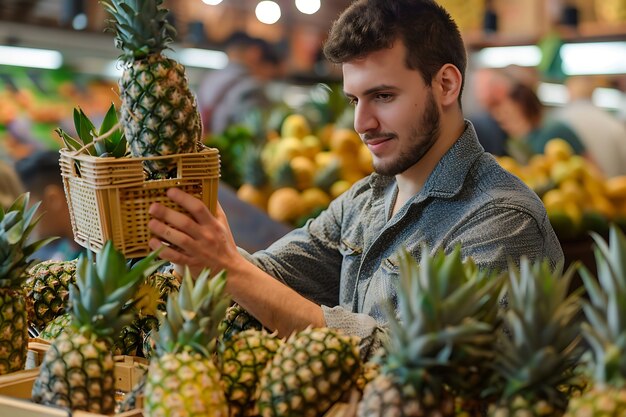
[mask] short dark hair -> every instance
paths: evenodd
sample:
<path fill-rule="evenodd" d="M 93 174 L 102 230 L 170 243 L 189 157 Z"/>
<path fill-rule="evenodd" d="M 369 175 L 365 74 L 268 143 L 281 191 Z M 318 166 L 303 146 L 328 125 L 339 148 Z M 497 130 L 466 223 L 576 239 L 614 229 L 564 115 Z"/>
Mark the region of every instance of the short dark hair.
<path fill-rule="evenodd" d="M 543 116 L 543 105 L 535 92 L 527 85 L 523 83 L 516 83 L 509 92 L 509 96 L 514 102 L 518 104 L 524 116 L 531 122 L 534 127 L 540 124 Z"/>
<path fill-rule="evenodd" d="M 442 66 L 449 63 L 457 67 L 463 76 L 461 91 L 463 87 L 467 58 L 465 47 L 458 27 L 447 11 L 433 0 L 357 0 L 340 15 L 333 25 L 324 47 L 324 53 L 331 62 L 338 64 L 365 56 L 370 53 L 387 48 L 391 48 L 397 39 L 401 39 L 406 47 L 407 52 L 406 67 L 419 71 L 427 85 L 431 85 L 432 79 Z"/>
<path fill-rule="evenodd" d="M 41 196 L 48 185 L 55 185 L 63 187 L 59 158 L 60 156 L 58 151 L 48 150 L 39 150 L 22 159 L 18 160 L 15 164 L 15 169 L 25 189 L 37 195 Z"/>

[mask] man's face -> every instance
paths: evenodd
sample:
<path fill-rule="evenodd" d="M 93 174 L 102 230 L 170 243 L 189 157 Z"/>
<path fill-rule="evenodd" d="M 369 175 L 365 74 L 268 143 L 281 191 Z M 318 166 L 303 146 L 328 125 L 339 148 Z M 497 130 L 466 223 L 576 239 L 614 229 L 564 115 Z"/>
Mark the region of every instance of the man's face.
<path fill-rule="evenodd" d="M 400 174 L 417 163 L 426 153 L 435 142 L 439 133 L 439 109 L 430 87 L 426 85 L 419 72 L 408 68 L 405 63 L 405 45 L 398 40 L 391 49 L 385 49 L 372 53 L 361 59 L 350 61 L 343 64 L 344 91 L 355 107 L 354 127 L 372 154 L 374 168 L 379 174 L 390 175 Z"/>

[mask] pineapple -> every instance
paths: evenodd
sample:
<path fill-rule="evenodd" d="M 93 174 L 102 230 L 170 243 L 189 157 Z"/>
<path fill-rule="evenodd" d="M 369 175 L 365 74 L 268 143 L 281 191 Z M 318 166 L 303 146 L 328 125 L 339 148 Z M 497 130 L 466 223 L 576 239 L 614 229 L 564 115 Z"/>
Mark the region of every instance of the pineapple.
<path fill-rule="evenodd" d="M 470 260 L 464 265 L 459 245 L 448 256 L 441 250 L 431 256 L 428 247 L 422 246 L 420 264 L 406 251 L 399 252 L 399 286 L 397 290 L 397 307 L 387 304 L 388 337 L 384 344 L 384 354 L 378 357 L 381 363 L 380 374 L 365 386 L 363 397 L 358 407 L 358 416 L 455 416 L 455 404 L 469 389 L 461 379 L 472 380 L 474 375 L 484 375 L 483 362 L 489 361 L 495 339 L 495 312 L 502 286 L 503 275 L 480 272 Z"/>
<path fill-rule="evenodd" d="M 129 269 L 122 254 L 116 251 L 111 241 L 108 241 L 97 256 L 94 264 L 92 254 L 82 255 L 78 260 L 75 285 L 70 286 L 70 297 L 72 320 L 70 331 L 63 331 L 54 341 L 44 357 L 40 373 L 33 386 L 32 395 L 35 402 L 71 410 L 82 410 L 95 413 L 112 414 L 115 406 L 115 394 L 113 370 L 114 364 L 112 349 L 115 335 L 134 318 L 125 307 L 145 277 L 158 267 L 160 263 L 154 262 L 156 252 L 152 253 Z"/>
<path fill-rule="evenodd" d="M 297 333 L 292 334 L 278 349 L 272 360 L 263 371 L 259 385 L 257 405 L 260 413 L 263 417 L 278 416 L 314 416 L 323 414 L 346 393 L 355 388 L 360 369 L 360 361 L 357 341 L 335 329 L 310 327 Z"/>
<path fill-rule="evenodd" d="M 168 295 L 173 291 L 177 291 L 180 285 L 178 279 L 170 273 L 155 272 L 141 285 L 136 293 L 133 297 L 135 301 L 132 309 L 135 315 L 135 318 L 132 323 L 122 329 L 116 340 L 115 345 L 116 353 L 127 355 L 141 356 L 143 353 L 143 341 L 147 334 L 158 327 L 157 311 L 164 311 Z"/>
<path fill-rule="evenodd" d="M 259 330 L 263 329 L 263 325 L 242 307 L 238 304 L 235 303 L 226 309 L 226 314 L 219 327 L 220 333 L 220 341 L 223 343 L 227 342 L 240 332 L 251 329 Z"/>
<path fill-rule="evenodd" d="M 210 279 L 208 270 L 203 271 L 198 277 L 195 284 L 187 268 L 178 295 L 169 297 L 167 304 L 167 314 L 162 316 L 159 330 L 154 336 L 156 351 L 151 359 L 145 390 L 145 412 L 148 417 L 171 416 L 180 416 L 226 417 L 228 413 L 228 405 L 220 380 L 219 372 L 211 357 L 217 346 L 218 325 L 223 318 L 230 301 L 224 294 L 226 279 L 224 271 Z"/>
<path fill-rule="evenodd" d="M 571 292 L 569 288 L 576 266 L 570 267 L 563 275 L 559 269 L 553 271 L 547 261 L 531 263 L 527 258 L 521 258 L 519 269 L 511 266 L 508 290 L 508 307 L 504 315 L 504 326 L 511 334 L 503 334 L 497 349 L 496 370 L 501 379 L 497 385 L 502 386 L 501 397 L 497 403 L 490 406 L 489 415 L 494 417 L 519 416 L 561 416 L 567 407 L 567 393 L 574 380 L 573 368 L 583 351 L 579 348 L 580 336 L 581 288 Z"/>
<path fill-rule="evenodd" d="M 76 264 L 77 260 L 67 261 L 56 261 L 52 260 L 39 263 L 30 269 L 28 278 L 25 284 L 28 298 L 35 305 L 28 320 L 38 329 L 42 329 L 46 327 L 48 323 L 57 317 L 64 314 L 66 310 L 69 297 L 69 285 L 75 282 Z"/>
<path fill-rule="evenodd" d="M 27 277 L 27 270 L 33 263 L 27 259 L 40 247 L 53 239 L 47 239 L 28 244 L 27 241 L 38 220 L 34 217 L 40 203 L 29 206 L 29 194 L 25 193 L 18 197 L 6 212 L 0 206 L 0 375 L 23 369 L 26 359 L 28 336 L 27 306 L 23 284 Z"/>
<path fill-rule="evenodd" d="M 249 329 L 235 334 L 228 342 L 220 345 L 219 359 L 220 371 L 225 389 L 226 398 L 229 403 L 231 417 L 250 415 L 251 409 L 247 406 L 253 403 L 255 392 L 262 372 L 267 363 L 271 360 L 280 346 L 281 342 L 274 333 L 271 334 L 264 330 Z"/>
<path fill-rule="evenodd" d="M 597 281 L 587 269 L 581 269 L 581 276 L 590 299 L 582 304 L 587 321 L 582 324 L 582 332 L 590 347 L 590 360 L 588 365 L 591 376 L 591 387 L 579 397 L 571 398 L 566 415 L 570 417 L 589 416 L 616 416 L 623 415 L 626 409 L 626 325 L 624 321 L 626 314 L 626 237 L 618 228 L 612 226 L 609 233 L 609 245 L 598 234 L 592 234 L 596 244 L 595 255 L 597 267 Z"/>
<path fill-rule="evenodd" d="M 162 51 L 168 48 L 175 35 L 175 28 L 167 22 L 168 10 L 161 7 L 164 0 L 101 0 L 102 4 L 113 17 L 112 21 L 116 34 L 115 44 L 122 52 L 121 60 L 124 64 L 124 71 L 119 83 L 121 101 L 121 122 L 133 157 L 148 157 L 196 152 L 201 141 L 202 125 L 195 97 L 190 90 L 183 65 L 163 55 Z M 175 167 L 175 161 L 167 159 L 149 160 L 145 165 L 151 177 L 166 177 Z"/>
<path fill-rule="evenodd" d="M 55 339 L 59 337 L 62 332 L 67 331 L 73 327 L 71 327 L 72 321 L 72 317 L 70 313 L 65 313 L 58 316 L 49 322 L 40 333 L 38 336 L 38 338 L 51 342 Z"/>

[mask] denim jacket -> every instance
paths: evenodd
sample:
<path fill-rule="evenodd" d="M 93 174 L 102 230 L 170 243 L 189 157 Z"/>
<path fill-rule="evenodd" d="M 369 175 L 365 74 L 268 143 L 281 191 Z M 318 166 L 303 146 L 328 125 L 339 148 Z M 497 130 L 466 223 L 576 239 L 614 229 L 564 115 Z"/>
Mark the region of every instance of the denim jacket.
<path fill-rule="evenodd" d="M 563 262 L 562 250 L 539 197 L 517 178 L 500 167 L 491 154 L 486 153 L 478 141 L 473 126 L 467 120 L 465 131 L 439 162 L 420 191 L 391 217 L 391 213 L 397 190 L 395 178 L 374 173 L 354 184 L 349 190 L 333 201 L 325 211 L 302 227 L 291 232 L 266 249 L 251 255 L 243 253 L 256 265 L 309 299 L 321 305 L 328 327 L 338 328 L 349 334 L 365 337 L 385 321 L 380 302 L 387 299 L 394 302 L 398 277 L 397 251 L 404 246 L 419 261 L 421 244 L 426 243 L 433 252 L 441 248 L 449 254 L 460 242 L 463 258 L 471 257 L 479 267 L 504 271 L 510 261 L 517 263 L 523 254 L 532 260 L 547 258 L 553 267 Z"/>

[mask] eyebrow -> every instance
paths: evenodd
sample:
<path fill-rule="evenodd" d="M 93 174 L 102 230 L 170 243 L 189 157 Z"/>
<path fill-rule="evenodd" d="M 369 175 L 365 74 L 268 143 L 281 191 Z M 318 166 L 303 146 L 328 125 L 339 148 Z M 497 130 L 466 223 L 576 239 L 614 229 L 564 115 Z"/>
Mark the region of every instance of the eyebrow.
<path fill-rule="evenodd" d="M 366 96 L 378 93 L 378 92 L 388 90 L 394 90 L 394 91 L 398 90 L 398 87 L 390 85 L 383 84 L 368 89 L 363 92 L 363 95 Z M 349 98 L 354 98 L 357 97 L 353 94 L 344 91 L 344 95 Z"/>

